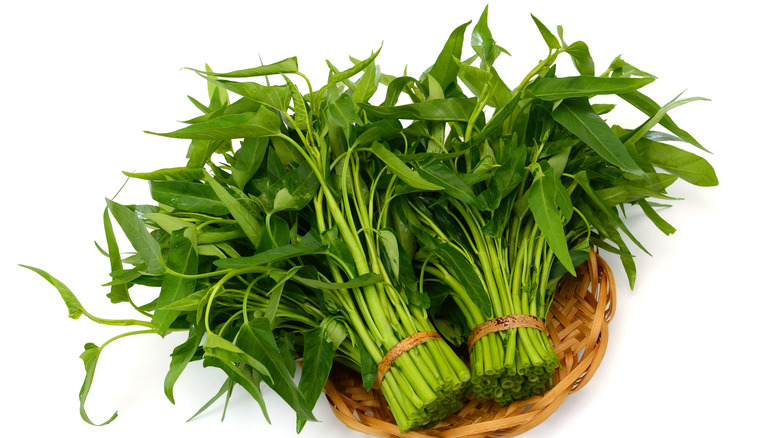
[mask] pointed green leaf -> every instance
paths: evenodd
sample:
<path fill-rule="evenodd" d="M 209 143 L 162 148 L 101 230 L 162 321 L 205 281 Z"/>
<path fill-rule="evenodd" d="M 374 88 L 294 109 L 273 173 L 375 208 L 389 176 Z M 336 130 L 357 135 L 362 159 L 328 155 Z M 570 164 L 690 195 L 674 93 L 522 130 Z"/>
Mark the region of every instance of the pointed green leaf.
<path fill-rule="evenodd" d="M 300 391 L 303 395 L 306 405 L 310 410 L 314 408 L 326 383 L 333 364 L 335 352 L 335 346 L 328 340 L 325 331 L 320 327 L 304 332 L 304 345 L 301 378 L 299 384 Z M 306 419 L 298 415 L 296 421 L 296 432 L 300 433 L 306 422 Z"/>
<path fill-rule="evenodd" d="M 66 305 L 68 310 L 68 316 L 73 319 L 78 319 L 83 314 L 87 313 L 82 305 L 71 290 L 63 283 L 44 270 L 30 266 L 24 265 L 20 265 L 20 266 L 37 273 L 57 289 Z"/>
<path fill-rule="evenodd" d="M 452 83 L 456 81 L 459 68 L 457 64 L 453 61 L 453 57 L 460 60 L 464 42 L 465 30 L 471 22 L 469 21 L 456 28 L 450 35 L 433 66 L 429 70 L 428 75 L 433 76 L 442 89 L 446 90 Z"/>
<path fill-rule="evenodd" d="M 487 205 L 483 199 L 476 196 L 471 187 L 461 179 L 459 174 L 455 172 L 449 167 L 441 161 L 434 158 L 430 158 L 419 167 L 418 171 L 421 176 L 428 181 L 444 188 L 445 193 L 474 207 L 479 210 L 483 210 L 487 209 Z"/>
<path fill-rule="evenodd" d="M 419 173 L 408 167 L 399 157 L 389 150 L 381 142 L 374 142 L 370 150 L 381 160 L 387 165 L 389 170 L 399 178 L 413 188 L 425 191 L 436 191 L 443 190 L 443 187 L 430 182 L 419 175 Z"/>
<path fill-rule="evenodd" d="M 167 181 L 152 181 L 150 184 L 150 192 L 152 199 L 160 203 L 174 208 L 178 210 L 197 213 L 202 213 L 217 216 L 222 216 L 227 215 L 229 211 L 226 206 L 222 203 L 212 188 L 208 185 L 201 182 Z"/>
<path fill-rule="evenodd" d="M 228 376 L 232 383 L 236 383 L 243 387 L 253 398 L 259 405 L 267 421 L 271 423 L 262 394 L 259 387 L 256 382 L 249 378 L 243 368 L 234 362 L 234 355 L 227 351 L 212 346 L 206 347 L 204 344 L 204 351 L 203 367 L 215 367 L 221 369 Z M 228 386 L 225 391 L 229 394 L 232 390 L 232 386 Z M 208 341 L 211 335 L 206 337 Z M 214 397 L 208 404 L 214 401 Z M 198 415 L 199 412 L 194 415 Z"/>
<path fill-rule="evenodd" d="M 254 68 L 238 70 L 226 73 L 216 73 L 193 69 L 189 69 L 198 73 L 205 74 L 210 73 L 212 76 L 230 78 L 241 78 L 272 75 L 275 74 L 292 73 L 296 73 L 298 69 L 297 57 L 290 57 L 274 63 L 266 65 L 262 65 Z"/>
<path fill-rule="evenodd" d="M 154 181 L 187 181 L 200 180 L 204 169 L 196 167 L 175 167 L 173 168 L 165 168 L 150 172 L 123 172 L 123 174 L 133 178 Z"/>
<path fill-rule="evenodd" d="M 669 235 L 674 233 L 676 229 L 666 221 L 655 211 L 647 200 L 642 199 L 637 202 L 643 211 L 651 220 L 665 235 Z"/>
<path fill-rule="evenodd" d="M 190 328 L 188 338 L 181 344 L 173 349 L 171 356 L 171 362 L 167 373 L 164 380 L 164 392 L 171 403 L 175 403 L 173 393 L 173 388 L 176 382 L 186 367 L 191 361 L 199 347 L 205 333 L 205 329 L 203 325 L 195 325 Z"/>
<path fill-rule="evenodd" d="M 577 70 L 581 75 L 590 76 L 595 76 L 595 69 L 593 60 L 590 54 L 588 46 L 583 41 L 576 41 L 565 48 L 565 52 L 569 54 Z"/>
<path fill-rule="evenodd" d="M 194 292 L 197 279 L 187 278 L 177 275 L 166 273 L 163 277 L 162 285 L 159 292 L 151 322 L 158 333 L 162 336 L 166 334 L 171 324 L 179 315 L 179 311 L 162 309 L 167 305 L 186 297 Z M 178 273 L 190 275 L 198 273 L 198 256 L 195 243 L 185 235 L 186 227 L 172 232 L 166 263 L 169 268 Z"/>
<path fill-rule="evenodd" d="M 407 119 L 416 120 L 439 121 L 460 121 L 465 122 L 469 120 L 478 102 L 476 98 L 468 98 L 459 97 L 455 98 L 438 99 L 390 107 L 384 106 L 374 106 L 364 103 L 358 105 L 370 116 L 380 118 Z"/>
<path fill-rule="evenodd" d="M 109 207 L 105 207 L 103 215 L 104 231 L 106 239 L 111 272 L 119 271 L 123 269 L 123 263 L 122 258 L 115 235 L 108 208 Z M 110 293 L 106 295 L 112 303 L 127 302 L 131 302 L 127 284 L 117 284 L 111 286 Z"/>
<path fill-rule="evenodd" d="M 290 244 L 264 251 L 254 255 L 238 258 L 231 258 L 215 260 L 214 263 L 217 267 L 225 269 L 239 269 L 252 266 L 263 265 L 267 265 L 282 260 L 322 252 L 326 247 L 316 234 L 315 230 L 311 230 L 296 244 Z"/>
<path fill-rule="evenodd" d="M 115 412 L 109 419 L 102 423 L 96 424 L 87 415 L 85 407 L 86 399 L 90 390 L 93 381 L 98 359 L 102 349 L 92 343 L 87 343 L 84 347 L 84 351 L 80 356 L 84 364 L 86 373 L 84 381 L 79 392 L 80 410 L 81 418 L 86 422 L 92 425 L 100 426 L 108 424 L 112 422 L 118 416 L 118 412 Z"/>
<path fill-rule="evenodd" d="M 708 161 L 697 155 L 671 145 L 643 138 L 636 143 L 637 150 L 648 162 L 675 175 L 692 184 L 705 187 L 718 185 L 718 178 L 713 168 Z"/>
<path fill-rule="evenodd" d="M 149 274 L 160 274 L 164 272 L 164 269 L 160 262 L 161 258 L 161 249 L 159 244 L 155 239 L 148 231 L 143 221 L 139 218 L 137 214 L 125 206 L 106 199 L 109 209 L 116 220 L 122 229 L 125 235 L 143 261 Z"/>
<path fill-rule="evenodd" d="M 372 51 L 372 54 L 366 59 L 357 63 L 349 69 L 339 72 L 335 71 L 335 69 L 331 64 L 331 74 L 329 75 L 327 87 L 332 84 L 344 81 L 348 79 L 362 71 L 372 64 L 381 51 L 382 47 L 381 47 L 375 52 Z"/>
<path fill-rule="evenodd" d="M 587 76 L 572 76 L 559 78 L 551 77 L 539 77 L 529 84 L 525 91 L 526 97 L 535 97 L 542 100 L 551 101 L 580 97 L 589 97 L 606 94 L 615 94 L 631 92 L 652 82 L 653 78 L 606 78 Z"/>
<path fill-rule="evenodd" d="M 308 421 L 317 421 L 303 395 L 293 381 L 291 376 L 287 371 L 286 365 L 276 344 L 270 323 L 266 318 L 257 318 L 242 325 L 236 337 L 236 345 L 249 355 L 265 365 L 273 381 L 268 383 L 271 388 L 294 409 L 297 415 Z"/>
<path fill-rule="evenodd" d="M 241 142 L 241 147 L 236 152 L 234 156 L 234 161 L 231 166 L 231 174 L 234 182 L 238 188 L 243 190 L 246 184 L 260 168 L 264 159 L 269 141 L 267 137 L 260 138 L 247 138 Z"/>
<path fill-rule="evenodd" d="M 496 46 L 491 32 L 488 26 L 488 6 L 486 6 L 481 15 L 472 32 L 471 41 L 471 45 L 479 57 L 488 65 L 492 65 L 496 57 L 499 52 Z"/>
<path fill-rule="evenodd" d="M 561 48 L 560 43 L 553 33 L 542 23 L 532 14 L 531 15 L 532 18 L 543 38 L 548 47 L 552 50 Z"/>
<path fill-rule="evenodd" d="M 228 190 L 218 183 L 214 178 L 207 174 L 204 174 L 204 178 L 214 191 L 217 196 L 226 207 L 244 232 L 247 237 L 256 248 L 259 245 L 262 232 L 262 227 L 255 217 L 250 211 L 228 192 Z"/>
<path fill-rule="evenodd" d="M 647 96 L 638 91 L 629 91 L 627 92 L 618 93 L 619 97 L 627 102 L 647 115 L 653 117 L 662 107 Z M 707 152 L 710 152 L 702 146 L 697 140 L 686 131 L 680 128 L 671 118 L 667 113 L 660 119 L 659 124 L 683 140 Z"/>
<path fill-rule="evenodd" d="M 571 274 L 575 276 L 574 266 L 570 256 L 560 211 L 556 202 L 557 190 L 555 183 L 555 178 L 552 168 L 548 165 L 546 170 L 537 172 L 529 189 L 528 202 L 534 219 L 556 257 Z"/>
<path fill-rule="evenodd" d="M 286 282 L 295 275 L 303 266 L 296 266 L 291 269 L 280 279 L 277 282 L 269 292 L 268 294 L 269 300 L 264 317 L 270 321 L 272 327 L 275 327 L 275 322 L 276 314 Z"/>
<path fill-rule="evenodd" d="M 626 148 L 617 136 L 600 116 L 595 113 L 586 99 L 566 99 L 553 112 L 553 118 L 576 136 L 608 162 L 627 172 L 640 176 L 645 177 L 645 173 L 631 157 Z"/>
<path fill-rule="evenodd" d="M 222 140 L 242 138 L 275 136 L 280 133 L 280 117 L 272 110 L 264 106 L 255 112 L 225 115 L 203 122 L 194 124 L 178 130 L 167 133 L 158 133 L 147 131 L 147 133 L 174 138 L 204 140 Z"/>

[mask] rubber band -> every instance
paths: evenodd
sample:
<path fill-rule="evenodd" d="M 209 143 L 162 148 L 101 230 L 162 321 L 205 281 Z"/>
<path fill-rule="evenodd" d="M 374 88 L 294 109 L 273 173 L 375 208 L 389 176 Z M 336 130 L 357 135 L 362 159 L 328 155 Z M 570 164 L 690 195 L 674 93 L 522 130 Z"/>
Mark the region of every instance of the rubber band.
<path fill-rule="evenodd" d="M 417 332 L 399 342 L 388 351 L 380 362 L 377 367 L 377 375 L 375 380 L 374 387 L 378 388 L 383 380 L 384 376 L 388 371 L 397 358 L 412 348 L 429 340 L 443 338 L 438 333 L 430 331 L 426 331 L 424 332 Z"/>
<path fill-rule="evenodd" d="M 543 321 L 536 316 L 523 314 L 512 314 L 489 320 L 478 325 L 471 333 L 468 338 L 468 349 L 470 353 L 476 342 L 484 336 L 491 333 L 507 330 L 512 328 L 527 327 L 537 329 L 546 333 L 546 329 Z"/>

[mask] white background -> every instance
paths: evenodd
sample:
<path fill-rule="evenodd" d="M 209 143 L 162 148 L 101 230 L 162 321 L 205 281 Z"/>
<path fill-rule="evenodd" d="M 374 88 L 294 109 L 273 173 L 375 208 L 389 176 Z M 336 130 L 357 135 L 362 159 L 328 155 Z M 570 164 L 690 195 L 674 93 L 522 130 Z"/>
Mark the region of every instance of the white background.
<path fill-rule="evenodd" d="M 33 273 L 16 266 L 21 262 L 46 269 L 74 290 L 88 310 L 103 317 L 127 317 L 127 307 L 110 305 L 100 284 L 108 279 L 108 263 L 92 243 L 103 241 L 101 216 L 105 197 L 112 197 L 126 179 L 120 171 L 144 171 L 182 165 L 188 142 L 149 136 L 142 130 L 169 131 L 198 113 L 185 96 L 205 99 L 205 83 L 183 67 L 202 67 L 205 62 L 223 72 L 295 56 L 315 86 L 324 84 L 327 58 L 344 69 L 351 55 L 362 59 L 384 43 L 378 62 L 383 71 L 399 76 L 406 65 L 415 77 L 432 63 L 452 29 L 469 20 L 477 21 L 483 2 L 399 0 L 388 2 L 177 1 L 91 2 L 74 0 L 7 2 L 0 9 L 0 140 L 4 162 L 0 175 L 2 248 L 0 252 L 2 335 L 0 358 L 0 436 L 34 436 L 64 432 L 76 436 L 295 436 L 293 414 L 270 391 L 266 391 L 273 426 L 266 423 L 252 399 L 237 390 L 223 423 L 217 406 L 192 422 L 185 422 L 222 384 L 221 372 L 191 365 L 175 387 L 176 405 L 169 404 L 161 389 L 170 351 L 182 338 L 130 337 L 111 345 L 102 356 L 86 409 L 97 422 L 119 411 L 115 422 L 100 429 L 83 423 L 78 414 L 78 393 L 85 372 L 78 356 L 86 342 L 100 343 L 122 331 L 99 326 L 85 319 L 70 320 L 55 290 Z M 715 154 L 707 157 L 719 173 L 720 187 L 700 189 L 679 181 L 669 192 L 685 199 L 661 214 L 679 230 L 668 239 L 642 217 L 631 217 L 628 224 L 654 257 L 637 252 L 638 280 L 630 291 L 618 261 L 611 259 L 619 284 L 616 316 L 611 324 L 608 353 L 594 379 L 526 437 L 602 436 L 777 436 L 777 310 L 778 305 L 776 205 L 778 153 L 777 10 L 766 1 L 692 2 L 659 0 L 652 2 L 602 1 L 492 1 L 489 20 L 495 39 L 513 55 L 497 64 L 506 83 L 516 84 L 547 51 L 529 15 L 533 13 L 550 28 L 563 25 L 567 42 L 581 39 L 589 45 L 599 73 L 617 55 L 660 78 L 643 91 L 663 104 L 679 93 L 713 99 L 676 108 L 670 115 Z M 363 436 L 341 426 L 322 397 L 314 413 L 323 421 L 309 424 L 300 436 Z M 132 181 L 116 200 L 124 203 L 149 202 L 146 184 Z M 643 119 L 634 112 L 617 110 L 611 121 L 631 127 Z"/>

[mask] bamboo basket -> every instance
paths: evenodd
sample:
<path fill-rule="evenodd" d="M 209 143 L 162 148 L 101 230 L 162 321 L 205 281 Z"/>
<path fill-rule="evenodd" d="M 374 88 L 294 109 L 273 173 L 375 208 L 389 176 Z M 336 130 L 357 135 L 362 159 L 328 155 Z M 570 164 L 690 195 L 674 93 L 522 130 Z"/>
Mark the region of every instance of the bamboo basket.
<path fill-rule="evenodd" d="M 578 277 L 568 276 L 557 291 L 546 322 L 548 335 L 562 365 L 553 376 L 553 386 L 543 395 L 501 406 L 489 400 L 468 399 L 461 410 L 431 428 L 401 433 L 392 416 L 380 391 L 374 390 L 366 392 L 359 374 L 345 367 L 335 366 L 324 389 L 327 398 L 336 417 L 349 428 L 374 436 L 423 438 L 436 437 L 467 437 L 480 438 L 517 436 L 537 426 L 552 414 L 569 395 L 582 388 L 593 376 L 605 354 L 608 337 L 607 326 L 615 311 L 615 281 L 610 268 L 596 250 L 592 250 L 589 260 L 578 268 Z"/>

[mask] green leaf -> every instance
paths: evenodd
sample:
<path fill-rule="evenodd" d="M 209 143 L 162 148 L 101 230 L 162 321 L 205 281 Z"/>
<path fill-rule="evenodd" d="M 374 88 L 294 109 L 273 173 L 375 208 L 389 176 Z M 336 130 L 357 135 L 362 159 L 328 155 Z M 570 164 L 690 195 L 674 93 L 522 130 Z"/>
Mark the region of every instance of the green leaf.
<path fill-rule="evenodd" d="M 195 291 L 197 279 L 187 278 L 177 275 L 166 273 L 163 277 L 163 281 L 156 301 L 155 310 L 151 321 L 154 327 L 162 337 L 166 334 L 172 322 L 179 316 L 180 312 L 175 310 L 166 310 L 164 307 L 189 295 Z M 178 273 L 190 275 L 198 273 L 198 257 L 196 245 L 190 238 L 186 236 L 185 229 L 180 229 L 172 233 L 166 262 L 168 267 Z"/>
<path fill-rule="evenodd" d="M 358 350 L 360 357 L 360 368 L 363 385 L 366 391 L 370 391 L 376 381 L 377 373 L 377 364 L 373 359 L 362 341 L 358 338 L 357 342 Z"/>
<path fill-rule="evenodd" d="M 299 385 L 300 390 L 305 400 L 306 405 L 310 410 L 314 408 L 326 383 L 333 364 L 335 352 L 335 347 L 327 338 L 325 331 L 320 327 L 304 332 L 304 345 L 302 366 L 302 370 Z M 298 415 L 296 421 L 296 430 L 299 434 L 306 423 L 306 419 Z"/>
<path fill-rule="evenodd" d="M 452 58 L 460 59 L 461 57 L 466 29 L 471 22 L 469 21 L 456 28 L 450 35 L 444 46 L 433 65 L 428 72 L 428 75 L 432 76 L 438 83 L 443 90 L 445 90 L 456 81 L 459 68 Z"/>
<path fill-rule="evenodd" d="M 163 309 L 168 310 L 178 310 L 184 312 L 196 311 L 203 302 L 203 298 L 207 296 L 208 289 L 202 289 L 195 292 L 164 307 Z"/>
<path fill-rule="evenodd" d="M 434 254 L 445 266 L 449 268 L 449 272 L 457 278 L 458 282 L 463 286 L 472 302 L 473 302 L 486 318 L 491 318 L 493 315 L 492 307 L 490 299 L 480 278 L 471 263 L 456 249 L 447 243 L 437 245 L 433 250 Z"/>
<path fill-rule="evenodd" d="M 80 414 L 82 419 L 89 424 L 99 426 L 105 425 L 110 423 L 118 416 L 118 412 L 115 412 L 109 419 L 102 423 L 98 424 L 94 423 L 87 415 L 85 407 L 86 399 L 90 390 L 93 381 L 98 359 L 102 349 L 93 343 L 87 343 L 84 347 L 84 351 L 80 356 L 84 364 L 86 372 L 85 379 L 79 392 L 80 410 Z"/>
<path fill-rule="evenodd" d="M 255 217 L 250 211 L 228 192 L 228 190 L 222 186 L 208 174 L 204 174 L 204 178 L 214 191 L 217 196 L 226 207 L 244 232 L 247 237 L 256 248 L 259 245 L 262 232 L 262 227 Z"/>
<path fill-rule="evenodd" d="M 234 161 L 231 166 L 231 174 L 234 182 L 239 189 L 243 190 L 246 184 L 261 167 L 267 148 L 269 141 L 266 136 L 261 138 L 248 138 L 241 142 L 241 147 L 236 152 L 234 156 Z"/>
<path fill-rule="evenodd" d="M 394 79 L 388 84 L 385 99 L 381 106 L 395 106 L 402 92 L 406 91 L 410 88 L 410 84 L 418 84 L 418 81 L 414 77 L 406 76 L 402 76 Z"/>
<path fill-rule="evenodd" d="M 358 276 L 345 282 L 326 282 L 300 276 L 297 276 L 292 279 L 299 283 L 314 289 L 333 290 L 359 288 L 383 282 L 383 278 L 379 274 L 373 273 L 366 273 Z"/>
<path fill-rule="evenodd" d="M 503 127 L 505 121 L 518 110 L 518 106 L 523 109 L 527 104 L 531 102 L 531 99 L 524 99 L 522 93 L 518 93 L 503 107 L 496 112 L 484 128 L 476 135 L 472 137 L 471 142 L 473 144 L 478 144 L 485 140 L 494 131 Z"/>
<path fill-rule="evenodd" d="M 385 163 L 390 171 L 400 179 L 413 188 L 424 191 L 436 191 L 443 190 L 443 187 L 428 181 L 419 175 L 419 173 L 409 168 L 399 157 L 389 150 L 381 142 L 374 142 L 371 147 L 371 151 L 381 160 Z"/>
<path fill-rule="evenodd" d="M 187 167 L 194 168 L 202 168 L 210 160 L 212 155 L 217 151 L 227 149 L 230 145 L 230 140 L 226 140 L 222 139 L 218 140 L 196 139 L 191 141 L 187 156 L 189 160 L 187 163 Z"/>
<path fill-rule="evenodd" d="M 507 106 L 512 99 L 512 92 L 506 84 L 500 77 L 495 69 L 488 72 L 477 67 L 471 66 L 465 63 L 458 61 L 459 70 L 458 77 L 467 87 L 470 91 L 476 95 L 481 94 L 486 84 L 492 91 L 488 98 L 487 105 L 497 108 L 502 108 Z"/>
<path fill-rule="evenodd" d="M 590 255 L 588 251 L 574 250 L 570 250 L 569 253 L 572 263 L 575 268 L 579 266 L 586 261 L 587 261 Z M 554 279 L 563 275 L 568 272 L 559 259 L 556 258 L 551 267 L 548 279 Z"/>
<path fill-rule="evenodd" d="M 280 117 L 272 110 L 264 106 L 256 112 L 250 112 L 238 114 L 224 115 L 207 121 L 194 124 L 178 130 L 167 133 L 146 132 L 151 134 L 174 138 L 204 140 L 222 140 L 242 138 L 274 136 L 280 134 Z"/>
<path fill-rule="evenodd" d="M 71 290 L 67 286 L 44 270 L 30 266 L 24 265 L 20 265 L 20 266 L 37 273 L 57 289 L 66 305 L 68 310 L 68 316 L 73 319 L 78 319 L 83 314 L 87 314 L 87 312 Z"/>
<path fill-rule="evenodd" d="M 312 200 L 317 193 L 319 188 L 319 181 L 307 162 L 303 162 L 294 169 L 261 193 L 259 199 L 262 207 L 268 213 L 272 213 L 284 210 L 301 210 Z"/>
<path fill-rule="evenodd" d="M 564 51 L 569 54 L 577 70 L 581 75 L 588 76 L 595 76 L 595 69 L 593 60 L 590 54 L 588 46 L 583 41 L 577 41 L 567 46 Z"/>
<path fill-rule="evenodd" d="M 640 249 L 649 254 L 649 253 L 633 235 L 619 217 L 612 206 L 610 206 L 595 192 L 591 186 L 587 171 L 583 170 L 572 176 L 573 178 L 580 186 L 591 200 L 597 209 L 603 213 L 610 221 L 610 225 L 623 231 Z M 615 232 L 610 238 L 617 243 L 620 236 Z M 600 228 L 599 231 L 604 231 L 606 228 Z"/>
<path fill-rule="evenodd" d="M 208 185 L 201 182 L 165 181 L 152 181 L 150 184 L 150 192 L 152 199 L 158 202 L 172 207 L 179 210 L 196 213 L 202 213 L 217 216 L 222 216 L 227 215 L 229 211 L 226 206 L 222 203 L 212 188 Z"/>
<path fill-rule="evenodd" d="M 682 99 L 679 99 L 680 95 L 678 95 L 673 100 L 662 107 L 644 123 L 638 128 L 634 130 L 630 138 L 626 140 L 626 144 L 633 144 L 648 133 L 661 119 L 667 115 L 668 111 L 678 106 L 694 101 L 708 101 L 709 99 L 698 97 L 694 97 Z"/>
<path fill-rule="evenodd" d="M 667 222 L 655 211 L 647 200 L 642 199 L 637 202 L 643 211 L 647 216 L 665 235 L 669 235 L 674 233 L 677 230 Z"/>
<path fill-rule="evenodd" d="M 123 172 L 126 176 L 138 179 L 154 181 L 188 181 L 199 180 L 203 173 L 203 169 L 198 167 L 176 167 L 172 168 L 165 168 L 150 172 Z"/>
<path fill-rule="evenodd" d="M 608 68 L 608 72 L 612 72 L 612 76 L 619 77 L 629 77 L 633 76 L 655 78 L 655 76 L 651 74 L 641 70 L 623 60 L 620 55 L 613 60 Z"/>
<path fill-rule="evenodd" d="M 355 109 L 355 104 L 350 95 L 344 92 L 336 101 L 328 105 L 328 113 L 336 125 L 344 129 L 348 129 L 353 125 L 361 125 L 362 123 Z"/>
<path fill-rule="evenodd" d="M 362 75 L 358 82 L 355 90 L 352 96 L 353 101 L 357 103 L 364 103 L 368 101 L 378 89 L 380 75 L 378 66 L 372 61 L 364 70 Z"/>
<path fill-rule="evenodd" d="M 125 235 L 145 264 L 148 273 L 154 275 L 164 273 L 164 268 L 160 262 L 161 258 L 161 249 L 159 244 L 151 234 L 147 230 L 146 226 L 136 213 L 124 206 L 108 199 L 106 199 L 109 209 L 116 220 L 122 229 Z"/>
<path fill-rule="evenodd" d="M 551 249 L 560 262 L 572 275 L 576 275 L 567 244 L 561 216 L 556 202 L 557 190 L 552 168 L 548 164 L 546 169 L 542 166 L 542 171 L 536 172 L 534 179 L 529 189 L 528 201 L 533 217 Z"/>
<path fill-rule="evenodd" d="M 276 314 L 286 282 L 291 278 L 295 276 L 298 271 L 303 267 L 301 266 L 296 266 L 291 269 L 281 278 L 277 282 L 269 292 L 268 294 L 269 300 L 264 317 L 270 321 L 272 327 L 276 326 L 275 322 Z"/>
<path fill-rule="evenodd" d="M 445 193 L 480 210 L 486 210 L 487 206 L 484 200 L 476 196 L 471 187 L 460 178 L 458 174 L 441 161 L 434 158 L 431 158 L 422 163 L 418 170 L 419 174 L 429 182 L 444 188 Z"/>
<path fill-rule="evenodd" d="M 565 99 L 553 112 L 553 118 L 580 139 L 606 161 L 620 168 L 625 171 L 639 176 L 646 177 L 645 173 L 631 157 L 626 148 L 617 136 L 610 128 L 603 119 L 596 114 L 585 99 Z"/>
<path fill-rule="evenodd" d="M 635 202 L 641 199 L 651 197 L 661 199 L 671 200 L 676 199 L 665 194 L 663 190 L 677 180 L 677 176 L 673 175 L 658 173 L 648 174 L 650 182 L 644 181 L 630 181 L 616 183 L 616 185 L 597 190 L 598 195 L 602 198 L 603 202 L 610 206 L 614 206 L 622 204 Z"/>
<path fill-rule="evenodd" d="M 270 323 L 266 318 L 257 318 L 242 325 L 236 337 L 236 345 L 249 355 L 265 365 L 273 381 L 267 383 L 273 390 L 293 408 L 298 416 L 308 421 L 317 421 L 308 405 L 307 401 L 292 379 L 286 368 L 285 361 L 282 357 L 276 344 Z"/>
<path fill-rule="evenodd" d="M 328 78 L 328 84 L 323 88 L 326 88 L 333 84 L 344 81 L 348 79 L 362 71 L 372 64 L 381 51 L 382 47 L 380 47 L 377 51 L 372 53 L 367 59 L 358 62 L 350 68 L 341 72 L 336 71 L 335 67 L 329 62 L 328 63 L 331 68 L 331 73 Z"/>
<path fill-rule="evenodd" d="M 212 333 L 208 333 L 204 345 L 204 358 L 203 363 L 204 367 L 216 367 L 224 371 L 229 378 L 234 382 L 240 385 L 253 397 L 260 407 L 267 421 L 271 423 L 262 394 L 258 385 L 253 380 L 249 378 L 244 370 L 240 365 L 249 362 L 253 362 L 252 368 L 257 367 L 263 370 L 260 374 L 267 374 L 268 370 L 260 363 L 256 359 L 252 358 L 230 342 Z"/>
<path fill-rule="evenodd" d="M 642 87 L 652 82 L 653 78 L 606 78 L 587 76 L 571 76 L 561 78 L 539 77 L 529 84 L 525 91 L 526 97 L 533 97 L 547 101 L 552 101 L 580 97 L 591 97 L 597 95 L 627 93 Z"/>
<path fill-rule="evenodd" d="M 232 390 L 236 383 L 229 376 L 214 396 L 210 399 L 194 414 L 186 421 L 190 421 L 195 418 L 216 402 L 221 396 L 227 394 L 226 399 L 225 406 L 227 406 L 227 402 L 230 397 Z M 216 359 L 211 359 L 211 366 L 215 366 L 220 367 L 216 364 L 220 361 Z M 204 366 L 209 366 L 206 362 L 210 359 L 206 358 L 204 360 Z M 261 406 L 264 406 L 264 402 L 262 402 L 262 393 L 260 396 Z M 267 414 L 266 419 L 268 420 Z"/>
<path fill-rule="evenodd" d="M 471 45 L 479 57 L 488 65 L 492 65 L 499 52 L 498 48 L 497 48 L 491 32 L 488 26 L 488 6 L 486 6 L 481 15 L 472 32 L 471 41 Z"/>
<path fill-rule="evenodd" d="M 164 392 L 171 403 L 175 403 L 173 392 L 173 388 L 176 382 L 196 353 L 205 333 L 205 327 L 199 324 L 190 327 L 188 338 L 181 344 L 174 349 L 171 354 L 171 361 L 169 368 L 164 380 Z"/>
<path fill-rule="evenodd" d="M 216 73 L 193 69 L 189 69 L 201 74 L 209 74 L 216 77 L 239 78 L 273 75 L 275 74 L 294 73 L 298 72 L 298 68 L 297 57 L 290 57 L 268 65 L 264 65 L 248 69 L 238 70 L 226 73 Z"/>
<path fill-rule="evenodd" d="M 627 92 L 618 93 L 619 97 L 627 102 L 647 115 L 651 117 L 659 112 L 661 106 L 647 96 L 638 91 L 631 91 Z M 664 116 L 660 119 L 659 124 L 683 140 L 709 153 L 695 138 L 686 131 L 680 128 L 671 118 L 668 114 L 664 114 Z"/>
<path fill-rule="evenodd" d="M 650 163 L 675 175 L 692 184 L 699 186 L 717 186 L 719 181 L 713 168 L 708 161 L 697 155 L 678 148 L 674 146 L 644 138 L 636 142 L 637 149 L 641 156 L 645 158 Z"/>
<path fill-rule="evenodd" d="M 291 91 L 288 86 L 276 85 L 272 86 L 259 84 L 252 82 L 238 82 L 223 80 L 215 80 L 214 82 L 227 90 L 284 113 L 287 111 L 291 97 Z"/>
<path fill-rule="evenodd" d="M 531 13 L 531 16 L 543 38 L 548 47 L 552 50 L 561 48 L 560 43 L 553 33 Z"/>
<path fill-rule="evenodd" d="M 297 244 L 290 244 L 267 250 L 251 256 L 236 258 L 231 258 L 215 260 L 214 263 L 217 267 L 225 269 L 241 269 L 247 267 L 261 265 L 267 265 L 282 260 L 322 252 L 326 247 L 319 238 L 315 230 L 311 229 Z"/>
<path fill-rule="evenodd" d="M 465 122 L 469 120 L 478 102 L 477 98 L 470 98 L 459 97 L 455 98 L 438 99 L 390 107 L 384 106 L 374 106 L 364 103 L 358 105 L 370 116 L 380 118 L 407 119 L 416 120 L 439 121 L 461 121 Z"/>
<path fill-rule="evenodd" d="M 103 215 L 104 232 L 106 239 L 111 272 L 122 270 L 124 267 L 121 254 L 119 250 L 118 245 L 113 228 L 108 207 L 105 207 Z M 112 285 L 108 296 L 112 303 L 127 302 L 131 301 L 128 290 L 127 284 Z"/>
<path fill-rule="evenodd" d="M 525 164 L 527 153 L 527 148 L 517 144 L 516 138 L 511 144 L 506 159 L 495 172 L 491 178 L 486 189 L 479 196 L 484 199 L 490 210 L 493 211 L 498 208 L 502 200 L 512 192 L 523 180 L 525 173 Z"/>
<path fill-rule="evenodd" d="M 308 111 L 305 100 L 295 84 L 285 75 L 284 78 L 288 86 L 292 93 L 293 106 L 294 112 L 294 121 L 296 126 L 300 129 L 305 129 L 307 125 L 309 117 Z M 282 112 L 286 114 L 287 108 Z"/>
<path fill-rule="evenodd" d="M 380 238 L 382 259 L 392 276 L 392 284 L 406 299 L 409 303 L 422 309 L 426 309 L 430 307 L 430 300 L 426 293 L 421 292 L 418 287 L 418 279 L 411 260 L 408 254 L 401 244 L 398 236 L 393 228 L 384 228 L 378 231 Z"/>

